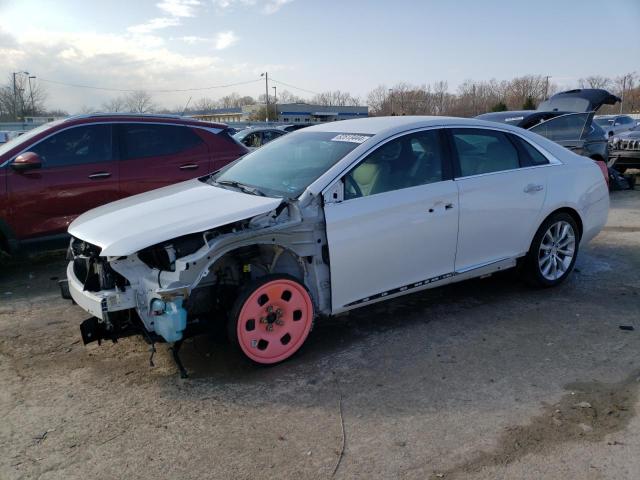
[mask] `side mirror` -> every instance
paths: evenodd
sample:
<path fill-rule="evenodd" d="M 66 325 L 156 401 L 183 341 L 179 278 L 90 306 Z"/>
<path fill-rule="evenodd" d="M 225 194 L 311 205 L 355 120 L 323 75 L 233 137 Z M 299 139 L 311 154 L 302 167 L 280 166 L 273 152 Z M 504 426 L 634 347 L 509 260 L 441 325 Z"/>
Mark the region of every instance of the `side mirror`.
<path fill-rule="evenodd" d="M 20 172 L 35 169 L 42 168 L 42 161 L 40 157 L 37 153 L 31 152 L 25 152 L 16 157 L 14 161 L 11 163 L 11 167 L 15 170 Z"/>

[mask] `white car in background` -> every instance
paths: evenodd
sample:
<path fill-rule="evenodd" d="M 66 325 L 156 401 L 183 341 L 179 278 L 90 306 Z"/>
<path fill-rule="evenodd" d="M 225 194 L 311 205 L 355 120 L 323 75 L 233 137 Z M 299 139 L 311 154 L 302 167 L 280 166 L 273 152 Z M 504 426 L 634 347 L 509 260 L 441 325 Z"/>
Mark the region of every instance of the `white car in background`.
<path fill-rule="evenodd" d="M 632 129 L 636 126 L 636 120 L 627 115 L 600 115 L 594 117 L 594 123 L 604 130 L 607 138 L 619 133 Z"/>
<path fill-rule="evenodd" d="M 121 200 L 85 213 L 70 225 L 72 259 L 67 269 L 69 292 L 77 304 L 93 316 L 81 325 L 84 342 L 140 334 L 149 341 L 177 342 L 174 354 L 184 338 L 201 332 L 225 321 L 231 339 L 249 359 L 261 364 L 277 363 L 293 355 L 306 340 L 315 319 L 407 294 L 519 266 L 530 283 L 540 287 L 556 286 L 572 272 L 579 249 L 602 229 L 608 214 L 609 200 L 606 182 L 597 164 L 529 131 L 493 122 L 445 117 L 379 117 L 317 125 L 290 134 L 247 155 L 214 174 Z"/>

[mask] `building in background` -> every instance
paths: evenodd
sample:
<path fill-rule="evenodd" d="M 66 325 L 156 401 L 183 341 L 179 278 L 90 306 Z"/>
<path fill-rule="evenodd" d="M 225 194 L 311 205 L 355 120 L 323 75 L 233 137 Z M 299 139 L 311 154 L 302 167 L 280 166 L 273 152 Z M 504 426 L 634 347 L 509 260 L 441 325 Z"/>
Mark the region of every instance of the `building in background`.
<path fill-rule="evenodd" d="M 289 104 L 276 104 L 278 119 L 271 119 L 276 123 L 309 125 L 340 120 L 368 117 L 368 106 L 326 106 L 301 103 L 291 103 Z M 255 111 L 264 106 L 263 104 L 255 104 L 241 107 L 217 109 L 205 111 L 192 112 L 189 116 L 204 121 L 230 123 L 250 122 Z"/>

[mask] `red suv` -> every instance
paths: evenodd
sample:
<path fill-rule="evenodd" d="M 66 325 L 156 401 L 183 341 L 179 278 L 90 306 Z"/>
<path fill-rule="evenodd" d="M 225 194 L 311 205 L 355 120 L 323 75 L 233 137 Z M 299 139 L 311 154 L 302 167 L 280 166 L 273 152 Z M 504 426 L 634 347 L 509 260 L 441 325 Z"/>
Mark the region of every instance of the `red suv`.
<path fill-rule="evenodd" d="M 218 169 L 246 153 L 247 149 L 231 138 L 225 125 L 207 123 L 174 116 L 104 114 L 80 116 L 54 122 L 32 130 L 0 147 L 0 249 L 13 252 L 18 246 L 37 241 L 64 238 L 68 225 L 80 214 L 90 209 L 118 199 L 199 176 Z"/>

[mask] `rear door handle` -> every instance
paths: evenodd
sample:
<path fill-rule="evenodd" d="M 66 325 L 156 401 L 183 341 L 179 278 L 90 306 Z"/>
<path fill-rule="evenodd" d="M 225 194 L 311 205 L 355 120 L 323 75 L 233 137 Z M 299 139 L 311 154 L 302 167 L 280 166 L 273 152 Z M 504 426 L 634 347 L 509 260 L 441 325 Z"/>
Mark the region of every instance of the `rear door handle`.
<path fill-rule="evenodd" d="M 179 167 L 180 170 L 192 170 L 197 169 L 200 167 L 196 164 L 184 164 Z"/>
<path fill-rule="evenodd" d="M 528 184 L 524 189 L 525 194 L 526 193 L 533 193 L 538 192 L 543 190 L 543 185 L 537 184 Z"/>
<path fill-rule="evenodd" d="M 89 179 L 94 179 L 107 178 L 111 176 L 111 173 L 109 172 L 97 172 L 88 176 Z"/>

